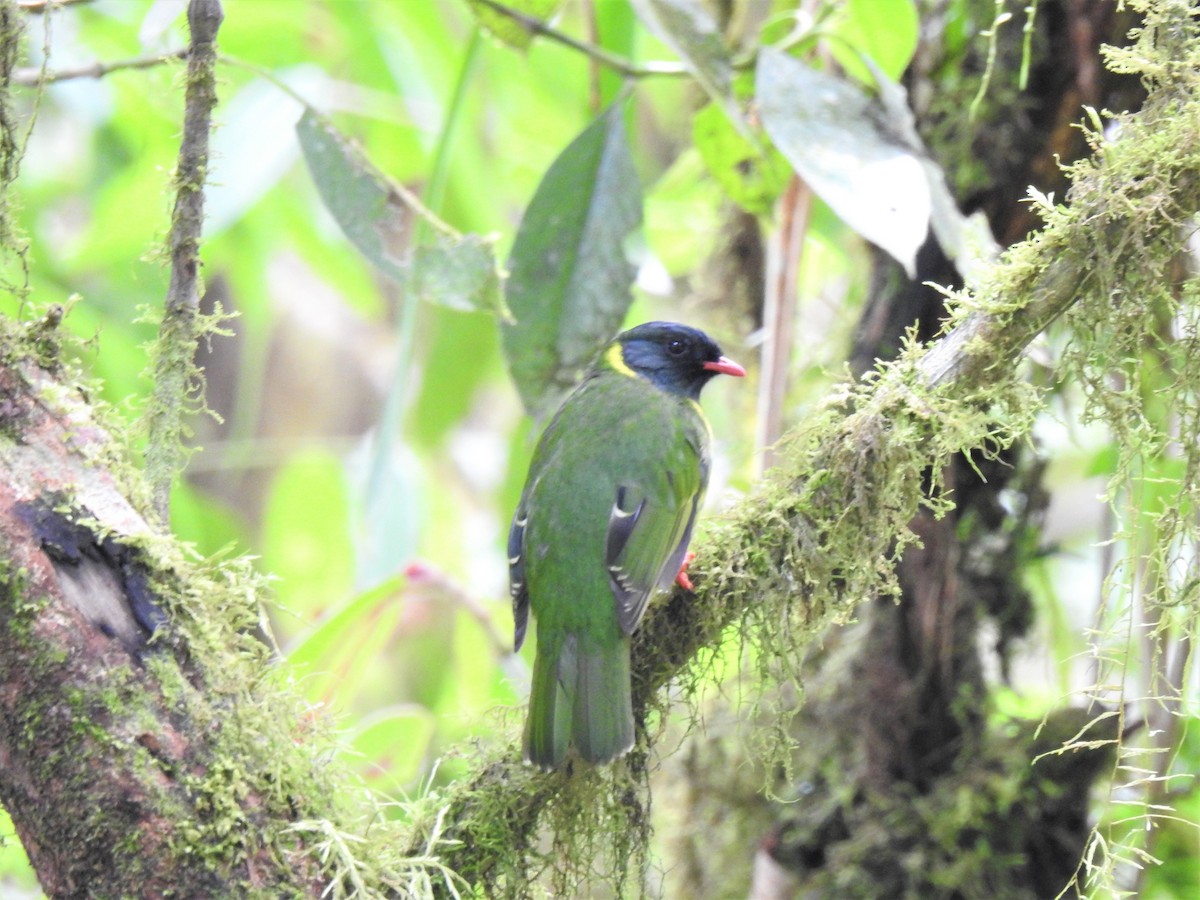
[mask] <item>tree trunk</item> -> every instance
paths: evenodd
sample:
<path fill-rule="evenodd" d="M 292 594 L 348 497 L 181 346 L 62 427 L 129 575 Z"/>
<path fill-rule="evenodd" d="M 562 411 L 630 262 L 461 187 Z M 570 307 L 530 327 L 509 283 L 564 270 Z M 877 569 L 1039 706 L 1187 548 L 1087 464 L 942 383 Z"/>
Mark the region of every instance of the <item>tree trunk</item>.
<path fill-rule="evenodd" d="M 205 577 L 181 559 L 167 563 L 178 550 L 141 517 L 113 476 L 114 444 L 92 419 L 82 394 L 21 353 L 29 349 L 8 333 L 0 344 L 0 411 L 4 432 L 0 464 L 0 543 L 4 557 L 0 623 L 0 793 L 45 890 L 51 897 L 266 896 L 319 893 L 322 878 L 300 839 L 280 833 L 300 812 L 288 809 L 287 784 L 271 777 L 271 746 L 283 730 L 277 724 L 258 732 L 274 713 L 250 686 L 262 680 L 268 658 L 253 640 L 222 632 L 251 613 L 231 587 Z M 54 339 L 52 322 L 26 326 L 42 345 Z M 229 666 L 228 674 L 213 678 L 215 666 Z M 211 632 L 197 641 L 197 628 Z"/>

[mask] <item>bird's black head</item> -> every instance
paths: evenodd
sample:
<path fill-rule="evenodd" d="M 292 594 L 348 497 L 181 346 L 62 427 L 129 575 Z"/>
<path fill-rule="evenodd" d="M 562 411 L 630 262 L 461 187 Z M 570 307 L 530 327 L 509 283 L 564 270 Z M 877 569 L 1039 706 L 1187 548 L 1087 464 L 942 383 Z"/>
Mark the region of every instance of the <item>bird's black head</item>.
<path fill-rule="evenodd" d="M 700 330 L 676 323 L 650 322 L 626 331 L 616 338 L 613 345 L 620 348 L 620 362 L 635 374 L 649 380 L 662 390 L 698 399 L 701 389 L 716 373 L 741 377 L 746 373 L 741 366 L 723 356 L 718 345 Z"/>

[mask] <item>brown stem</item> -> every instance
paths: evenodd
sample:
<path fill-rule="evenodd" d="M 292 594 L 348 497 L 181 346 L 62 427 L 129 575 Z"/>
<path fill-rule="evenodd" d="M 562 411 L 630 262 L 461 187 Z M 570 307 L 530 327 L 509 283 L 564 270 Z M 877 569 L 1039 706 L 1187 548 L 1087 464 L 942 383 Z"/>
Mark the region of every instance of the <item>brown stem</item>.
<path fill-rule="evenodd" d="M 651 76 L 681 76 L 689 74 L 682 65 L 668 62 L 652 62 L 639 66 L 598 46 L 580 41 L 535 18 L 494 0 L 477 0 L 481 5 L 509 18 L 535 35 L 542 36 L 575 50 L 629 78 L 643 78 Z"/>
<path fill-rule="evenodd" d="M 762 372 L 759 388 L 757 446 L 762 448 L 760 471 L 765 471 L 773 465 L 775 457 L 774 445 L 783 434 L 783 410 L 792 362 L 798 292 L 798 278 L 804 239 L 807 233 L 813 192 L 799 177 L 794 177 L 779 204 L 779 227 L 774 237 L 769 258 L 764 309 Z"/>
<path fill-rule="evenodd" d="M 114 72 L 133 69 L 147 69 L 169 62 L 187 57 L 188 51 L 184 47 L 167 53 L 134 58 L 106 63 L 98 62 L 73 68 L 44 72 L 40 67 L 19 67 L 14 72 L 10 83 L 23 86 L 36 86 L 83 78 L 100 78 Z"/>
<path fill-rule="evenodd" d="M 191 36 L 188 63 L 183 134 L 176 170 L 177 192 L 168 242 L 171 262 L 171 274 L 159 336 L 155 389 L 148 413 L 149 436 L 146 454 L 147 474 L 152 486 L 155 509 L 162 522 L 169 521 L 170 486 L 182 463 L 185 420 L 190 400 L 197 396 L 199 376 L 193 362 L 198 333 L 200 247 L 204 215 L 204 186 L 208 171 L 211 114 L 217 102 L 215 68 L 217 59 L 216 36 L 224 15 L 220 0 L 190 0 L 187 13 Z"/>

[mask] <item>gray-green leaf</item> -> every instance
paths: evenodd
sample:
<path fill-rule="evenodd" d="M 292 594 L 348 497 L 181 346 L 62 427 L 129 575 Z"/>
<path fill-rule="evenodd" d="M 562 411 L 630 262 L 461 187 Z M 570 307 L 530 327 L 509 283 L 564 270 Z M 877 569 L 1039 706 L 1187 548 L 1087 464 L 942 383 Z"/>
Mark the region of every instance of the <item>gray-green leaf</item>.
<path fill-rule="evenodd" d="M 732 91 L 732 66 L 729 50 L 714 18 L 699 0 L 631 0 L 640 20 L 661 40 L 676 53 L 707 94 L 717 103 L 737 129 L 754 144 L 756 140 L 741 113 Z"/>
<path fill-rule="evenodd" d="M 417 201 L 415 197 L 378 171 L 359 148 L 312 110 L 307 108 L 296 127 L 303 153 L 322 200 L 351 243 L 381 272 L 419 295 L 421 299 L 461 310 L 484 310 L 503 313 L 501 279 L 490 238 L 458 234 Z M 410 250 L 405 235 L 415 215 L 429 222 L 429 239 Z"/>
<path fill-rule="evenodd" d="M 441 234 L 431 243 L 418 246 L 414 254 L 410 286 L 421 300 L 435 303 L 460 311 L 471 311 L 485 309 L 503 312 L 501 282 L 494 253 L 494 239 L 476 234 L 466 234 L 456 238 Z"/>
<path fill-rule="evenodd" d="M 621 103 L 615 104 L 593 122 L 557 158 L 543 177 L 522 219 L 508 265 L 507 302 L 514 321 L 503 326 L 503 343 L 511 374 L 529 414 L 537 416 L 573 385 L 600 346 L 617 332 L 631 302 L 631 287 L 636 271 L 625 255 L 624 240 L 642 222 L 642 193 L 626 139 Z"/>
<path fill-rule="evenodd" d="M 815 70 L 777 50 L 765 48 L 760 52 L 756 74 L 756 91 L 763 128 L 806 183 L 851 228 L 889 253 L 912 275 L 917 251 L 927 237 L 931 212 L 931 192 L 922 163 L 906 142 L 885 124 L 880 106 L 856 85 Z"/>

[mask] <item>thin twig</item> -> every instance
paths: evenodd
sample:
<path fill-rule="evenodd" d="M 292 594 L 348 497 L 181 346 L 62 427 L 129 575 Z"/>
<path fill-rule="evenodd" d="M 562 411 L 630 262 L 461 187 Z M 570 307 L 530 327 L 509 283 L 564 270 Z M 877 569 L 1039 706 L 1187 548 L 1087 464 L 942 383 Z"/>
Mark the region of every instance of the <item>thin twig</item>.
<path fill-rule="evenodd" d="M 481 5 L 509 18 L 534 34 L 542 36 L 578 51 L 627 77 L 640 78 L 655 76 L 681 76 L 689 74 L 682 64 L 654 61 L 639 65 L 595 45 L 580 41 L 552 27 L 537 19 L 494 0 L 477 0 Z"/>
<path fill-rule="evenodd" d="M 35 14 L 42 14 L 53 11 L 56 9 L 91 2 L 93 0 L 17 0 L 16 6 L 23 12 Z"/>
<path fill-rule="evenodd" d="M 122 70 L 151 68 L 172 61 L 186 58 L 188 54 L 187 48 L 180 48 L 170 52 L 105 63 L 99 62 L 74 68 L 43 72 L 40 67 L 20 67 L 13 72 L 11 83 L 24 86 L 35 86 L 82 78 L 101 78 L 113 72 Z"/>
<path fill-rule="evenodd" d="M 146 471 L 153 489 L 155 507 L 162 522 L 169 522 L 170 486 L 183 461 L 183 441 L 188 403 L 202 391 L 193 359 L 198 335 L 200 247 L 204 214 L 204 185 L 208 173 L 209 143 L 212 111 L 217 102 L 215 70 L 217 59 L 216 36 L 224 15 L 220 0 L 190 0 L 187 11 L 191 39 L 189 52 L 183 133 L 176 169 L 176 198 L 168 242 L 171 261 L 171 274 L 160 331 L 155 366 L 155 389 L 148 413 L 149 436 L 146 453 Z"/>

